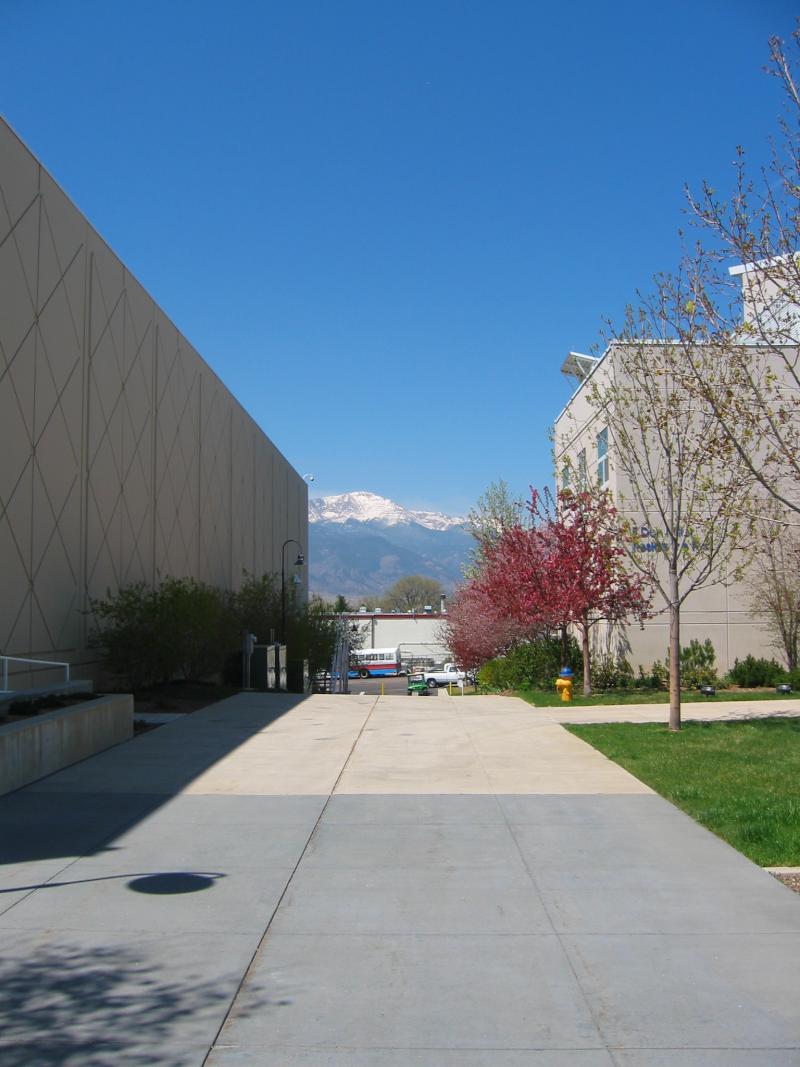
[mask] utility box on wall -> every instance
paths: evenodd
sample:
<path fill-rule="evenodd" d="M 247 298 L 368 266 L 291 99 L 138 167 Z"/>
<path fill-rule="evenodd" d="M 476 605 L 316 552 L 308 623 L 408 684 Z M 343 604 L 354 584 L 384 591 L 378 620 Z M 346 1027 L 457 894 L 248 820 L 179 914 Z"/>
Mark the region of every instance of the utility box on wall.
<path fill-rule="evenodd" d="M 293 659 L 288 662 L 287 672 L 288 686 L 289 691 L 295 693 L 305 693 L 310 691 L 311 683 L 308 660 L 301 660 Z"/>
<path fill-rule="evenodd" d="M 265 690 L 270 688 L 269 683 L 269 669 L 268 665 L 271 646 L 263 645 L 259 644 L 254 647 L 251 662 L 251 684 L 253 689 L 260 690 Z"/>
<path fill-rule="evenodd" d="M 286 654 L 286 645 L 275 644 L 255 645 L 252 656 L 252 687 L 257 690 L 268 691 L 287 691 L 288 685 L 288 668 Z M 301 678 L 308 678 L 308 666 L 307 661 L 299 661 L 301 669 Z M 303 675 L 303 665 L 306 669 Z"/>
<path fill-rule="evenodd" d="M 275 688 L 280 691 L 286 692 L 288 687 L 287 670 L 287 645 L 276 644 L 273 646 L 275 655 L 275 665 L 276 681 Z"/>

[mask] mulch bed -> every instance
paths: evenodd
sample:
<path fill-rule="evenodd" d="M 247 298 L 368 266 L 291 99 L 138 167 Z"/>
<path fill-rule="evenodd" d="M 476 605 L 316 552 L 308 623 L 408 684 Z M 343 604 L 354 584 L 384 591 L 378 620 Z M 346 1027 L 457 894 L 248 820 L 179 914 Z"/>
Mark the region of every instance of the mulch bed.
<path fill-rule="evenodd" d="M 775 873 L 774 876 L 776 878 L 795 892 L 800 893 L 800 873 L 794 874 L 785 874 Z"/>
<path fill-rule="evenodd" d="M 164 684 L 148 691 L 134 694 L 134 715 L 144 712 L 165 712 L 188 714 L 200 710 L 237 692 L 235 688 L 207 683 L 179 683 Z"/>
<path fill-rule="evenodd" d="M 0 712 L 0 725 L 14 723 L 28 720 L 38 715 L 91 700 L 102 694 L 86 693 L 75 694 L 51 695 L 29 700 L 16 701 L 7 705 L 5 710 Z"/>

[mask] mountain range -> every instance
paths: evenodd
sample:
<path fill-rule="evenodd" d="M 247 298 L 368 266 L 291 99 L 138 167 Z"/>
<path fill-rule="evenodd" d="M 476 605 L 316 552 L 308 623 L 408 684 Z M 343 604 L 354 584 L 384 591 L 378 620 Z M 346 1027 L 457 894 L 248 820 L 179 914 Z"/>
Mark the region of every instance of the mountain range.
<path fill-rule="evenodd" d="M 330 600 L 340 593 L 349 598 L 380 595 L 404 575 L 417 574 L 436 579 L 449 591 L 461 578 L 463 565 L 473 544 L 463 519 L 436 512 L 412 510 L 373 493 L 359 491 L 309 500 L 309 590 Z"/>

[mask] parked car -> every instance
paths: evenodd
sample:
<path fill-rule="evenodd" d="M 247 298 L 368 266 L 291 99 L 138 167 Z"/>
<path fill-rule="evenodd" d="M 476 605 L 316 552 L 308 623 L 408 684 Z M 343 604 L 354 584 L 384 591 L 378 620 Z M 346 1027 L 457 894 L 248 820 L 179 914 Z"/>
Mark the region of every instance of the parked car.
<path fill-rule="evenodd" d="M 424 672 L 426 684 L 429 689 L 435 689 L 440 686 L 445 686 L 452 683 L 457 684 L 461 682 L 473 683 L 473 679 L 472 675 L 466 672 L 458 670 L 455 664 L 451 663 L 445 663 L 442 669 L 429 669 Z"/>

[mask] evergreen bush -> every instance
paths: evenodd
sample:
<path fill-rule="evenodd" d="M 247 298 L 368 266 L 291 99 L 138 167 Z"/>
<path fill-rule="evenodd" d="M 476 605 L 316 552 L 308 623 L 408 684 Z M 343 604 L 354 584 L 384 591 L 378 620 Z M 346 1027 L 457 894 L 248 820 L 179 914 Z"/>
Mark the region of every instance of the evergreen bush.
<path fill-rule="evenodd" d="M 720 685 L 716 670 L 716 654 L 712 641 L 708 638 L 702 643 L 697 639 L 692 639 L 688 646 L 682 647 L 680 653 L 681 685 L 685 688 L 697 688 L 704 685 Z"/>
<path fill-rule="evenodd" d="M 478 684 L 481 688 L 494 690 L 536 688 L 552 688 L 562 665 L 561 640 L 559 636 L 543 636 L 515 647 L 504 656 L 489 661 L 478 672 Z M 570 636 L 568 640 L 567 663 L 577 674 L 581 668 L 582 660 L 580 647 L 574 637 Z"/>
<path fill-rule="evenodd" d="M 773 659 L 769 660 L 748 655 L 743 661 L 736 659 L 733 668 L 729 671 L 728 678 L 732 684 L 746 688 L 765 686 L 774 686 L 781 682 L 788 680 L 789 676 L 785 670 Z M 798 671 L 792 673 L 796 675 L 800 674 Z"/>

